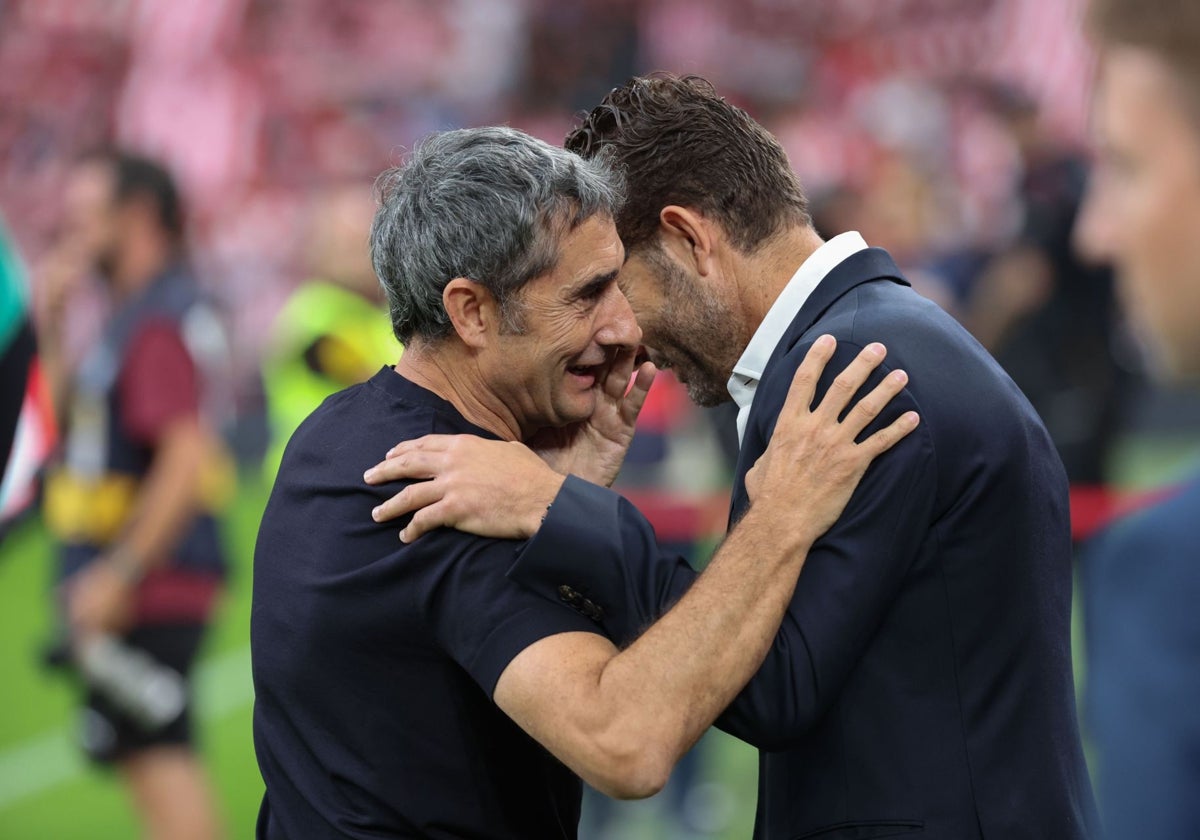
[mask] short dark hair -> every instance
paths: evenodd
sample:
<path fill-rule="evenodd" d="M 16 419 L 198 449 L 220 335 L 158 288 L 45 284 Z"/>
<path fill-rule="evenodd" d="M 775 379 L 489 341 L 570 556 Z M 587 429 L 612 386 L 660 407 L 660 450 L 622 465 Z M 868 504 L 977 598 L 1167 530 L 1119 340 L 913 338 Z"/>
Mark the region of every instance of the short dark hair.
<path fill-rule="evenodd" d="M 147 157 L 117 149 L 99 149 L 86 152 L 78 158 L 81 164 L 97 164 L 109 167 L 114 179 L 114 202 L 119 205 L 135 199 L 149 199 L 153 204 L 159 224 L 173 242 L 178 243 L 183 240 L 185 221 L 183 205 L 175 182 L 165 166 Z"/>
<path fill-rule="evenodd" d="M 1088 12 L 1088 27 L 1091 35 L 1101 49 L 1114 46 L 1127 46 L 1145 50 L 1156 55 L 1166 63 L 1178 78 L 1180 89 L 1195 118 L 1200 119 L 1200 4 L 1193 0 L 1092 0 Z"/>
<path fill-rule="evenodd" d="M 747 113 L 725 101 L 708 81 L 699 76 L 657 75 L 633 78 L 609 93 L 566 138 L 565 147 L 588 159 L 604 151 L 624 170 L 628 188 L 627 201 L 615 221 L 628 254 L 655 236 L 660 210 L 670 204 L 692 207 L 720 222 L 736 247 L 747 252 L 789 224 L 811 224 L 806 197 L 780 143 Z"/>

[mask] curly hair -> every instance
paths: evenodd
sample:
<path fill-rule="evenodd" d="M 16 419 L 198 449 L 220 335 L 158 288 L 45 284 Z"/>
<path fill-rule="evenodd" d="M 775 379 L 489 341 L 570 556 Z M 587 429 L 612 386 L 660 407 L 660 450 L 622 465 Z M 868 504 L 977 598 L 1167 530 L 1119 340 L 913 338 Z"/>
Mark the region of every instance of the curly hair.
<path fill-rule="evenodd" d="M 700 77 L 660 74 L 633 78 L 611 92 L 566 136 L 565 147 L 585 158 L 607 156 L 624 172 L 628 188 L 626 201 L 617 218 L 617 228 L 628 253 L 654 238 L 661 209 L 671 203 L 693 208 L 719 221 L 735 246 L 746 253 L 788 225 L 811 224 L 807 202 L 798 179 L 778 141 L 746 113 L 719 96 L 710 82 Z"/>

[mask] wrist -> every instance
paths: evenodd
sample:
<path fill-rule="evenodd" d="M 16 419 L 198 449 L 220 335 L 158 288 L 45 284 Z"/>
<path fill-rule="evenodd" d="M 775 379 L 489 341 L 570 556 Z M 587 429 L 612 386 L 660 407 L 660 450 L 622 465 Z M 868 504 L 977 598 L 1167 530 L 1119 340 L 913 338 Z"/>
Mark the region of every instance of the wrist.
<path fill-rule="evenodd" d="M 793 511 L 778 509 L 765 499 L 751 504 L 739 524 L 741 526 L 748 526 L 758 532 L 771 535 L 771 541 L 784 550 L 782 559 L 788 560 L 797 559 L 802 561 L 807 555 L 816 541 L 822 535 L 812 533 L 812 529 L 803 517 L 796 516 Z"/>
<path fill-rule="evenodd" d="M 526 538 L 532 537 L 540 528 L 545 519 L 565 480 L 566 476 L 554 472 L 544 484 L 544 486 L 535 493 L 533 503 L 526 522 L 525 534 Z"/>
<path fill-rule="evenodd" d="M 107 553 L 103 560 L 108 568 L 126 585 L 132 588 L 138 585 L 146 575 L 147 570 L 144 564 L 134 551 L 126 547 L 119 546 Z"/>

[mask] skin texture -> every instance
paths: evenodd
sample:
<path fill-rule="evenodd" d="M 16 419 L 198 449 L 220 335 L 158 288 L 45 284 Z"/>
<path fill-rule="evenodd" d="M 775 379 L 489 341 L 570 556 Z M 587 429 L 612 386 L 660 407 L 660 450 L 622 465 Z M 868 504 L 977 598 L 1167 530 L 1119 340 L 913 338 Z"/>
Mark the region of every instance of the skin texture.
<path fill-rule="evenodd" d="M 484 287 L 464 277 L 449 281 L 442 297 L 458 338 L 432 344 L 413 341 L 396 367 L 398 372 L 449 400 L 471 421 L 507 440 L 523 440 L 545 427 L 567 426 L 588 420 L 597 408 L 597 383 L 605 380 L 611 367 L 630 356 L 642 335 L 616 279 L 624 254 L 611 219 L 596 215 L 565 234 L 560 246 L 560 259 L 550 272 L 527 283 L 519 299 L 522 328 L 517 334 L 505 328 L 498 303 Z"/>
<path fill-rule="evenodd" d="M 749 342 L 741 340 L 737 322 L 728 315 L 734 309 L 721 287 L 693 280 L 670 256 L 643 248 L 638 254 L 630 257 L 622 268 L 620 280 L 643 331 L 643 340 L 650 358 L 659 369 L 671 369 L 686 388 L 690 399 L 700 406 L 714 406 L 730 400 L 726 384 L 737 358 L 736 350 Z"/>
<path fill-rule="evenodd" d="M 1154 371 L 1165 380 L 1195 381 L 1200 375 L 1200 239 L 1195 232 L 1200 229 L 1200 128 L 1189 112 L 1170 68 L 1156 55 L 1134 47 L 1114 46 L 1105 52 L 1093 116 L 1099 151 L 1098 168 L 1076 233 L 1080 246 L 1089 255 L 1114 262 L 1122 300 L 1149 352 Z"/>

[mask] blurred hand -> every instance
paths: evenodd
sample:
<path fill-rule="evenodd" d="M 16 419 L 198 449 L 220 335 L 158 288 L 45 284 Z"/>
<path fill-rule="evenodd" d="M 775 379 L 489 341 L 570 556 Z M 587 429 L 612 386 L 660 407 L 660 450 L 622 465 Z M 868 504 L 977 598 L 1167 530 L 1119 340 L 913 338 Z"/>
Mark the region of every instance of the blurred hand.
<path fill-rule="evenodd" d="M 596 388 L 596 409 L 587 421 L 564 427 L 542 429 L 525 442 L 557 472 L 564 475 L 574 474 L 601 486 L 610 486 L 616 478 L 633 437 L 637 419 L 657 372 L 653 364 L 646 361 L 634 371 L 635 349 L 631 348 L 617 354 Z"/>
<path fill-rule="evenodd" d="M 133 621 L 135 585 L 112 565 L 101 558 L 75 574 L 65 582 L 68 614 L 73 631 L 84 636 L 102 633 L 119 633 L 129 627 Z"/>
<path fill-rule="evenodd" d="M 779 506 L 784 515 L 779 516 L 780 528 L 790 523 L 805 529 L 805 538 L 810 545 L 837 521 L 870 463 L 917 427 L 919 416 L 911 411 L 859 443 L 855 440 L 907 383 L 905 371 L 892 371 L 839 421 L 854 396 L 885 357 L 886 349 L 880 344 L 869 344 L 836 378 L 818 406 L 810 409 L 818 382 L 837 345 L 835 339 L 826 335 L 817 340 L 796 372 L 767 449 L 746 476 L 746 490 L 752 502 Z"/>
<path fill-rule="evenodd" d="M 371 512 L 376 522 L 385 522 L 413 512 L 413 517 L 400 533 L 400 540 L 410 542 L 434 528 L 448 527 L 491 538 L 526 539 L 535 533 L 565 479 L 522 443 L 487 440 L 472 435 L 430 435 L 394 446 L 384 461 L 365 472 L 364 480 L 372 486 L 398 480 L 417 480 Z"/>
<path fill-rule="evenodd" d="M 35 312 L 39 330 L 39 338 L 57 340 L 68 303 L 77 292 L 90 269 L 90 263 L 84 251 L 66 240 L 59 243 L 45 255 L 38 267 L 36 275 L 38 293 L 36 297 L 37 304 Z"/>

